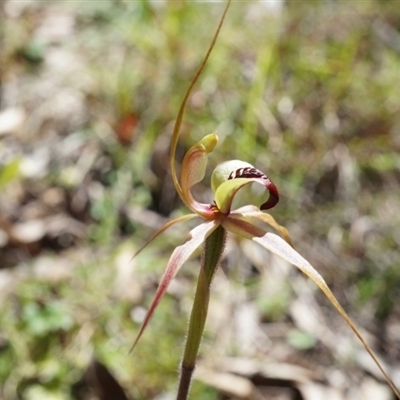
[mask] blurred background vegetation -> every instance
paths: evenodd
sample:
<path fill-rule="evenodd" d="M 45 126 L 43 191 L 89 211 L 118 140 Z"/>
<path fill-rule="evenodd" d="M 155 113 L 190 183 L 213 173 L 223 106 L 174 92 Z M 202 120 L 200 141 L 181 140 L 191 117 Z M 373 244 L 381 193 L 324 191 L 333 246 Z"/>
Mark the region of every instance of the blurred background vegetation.
<path fill-rule="evenodd" d="M 140 344 L 132 354 L 128 353 L 172 249 L 184 239 L 191 224 L 171 229 L 132 262 L 132 254 L 168 218 L 186 212 L 174 192 L 168 169 L 169 138 L 180 101 L 211 39 L 223 9 L 221 2 L 157 1 L 8 1 L 1 2 L 2 30 L 0 80 L 0 397 L 6 400 L 168 399 L 174 391 L 199 260 L 188 261 L 160 306 Z M 244 159 L 267 173 L 279 188 L 282 200 L 270 213 L 289 230 L 297 250 L 317 268 L 394 375 L 400 378 L 400 228 L 398 213 L 400 202 L 400 13 L 397 1 L 233 1 L 216 47 L 191 98 L 185 115 L 178 157 L 205 134 L 217 131 L 221 141 L 209 160 L 210 170 L 223 160 Z M 215 289 L 199 363 L 199 375 L 193 386 L 193 399 L 269 398 L 315 400 L 334 392 L 336 399 L 393 399 L 349 330 L 319 292 L 294 269 L 247 242 L 232 238 L 227 247 L 226 257 L 213 285 Z M 261 204 L 266 194 L 246 189 L 240 201 Z M 235 392 L 241 378 L 253 386 L 261 398 Z M 210 203 L 209 174 L 196 190 L 197 197 Z M 231 385 L 218 378 L 221 372 L 234 379 Z"/>

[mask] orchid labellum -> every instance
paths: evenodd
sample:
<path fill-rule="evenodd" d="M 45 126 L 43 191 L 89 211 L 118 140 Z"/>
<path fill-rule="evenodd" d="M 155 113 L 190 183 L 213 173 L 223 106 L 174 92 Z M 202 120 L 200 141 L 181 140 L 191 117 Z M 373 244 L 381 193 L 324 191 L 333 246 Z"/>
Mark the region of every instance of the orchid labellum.
<path fill-rule="evenodd" d="M 189 326 L 187 340 L 182 362 L 178 395 L 177 400 L 187 399 L 191 379 L 206 319 L 211 282 L 222 256 L 227 232 L 252 240 L 298 268 L 318 286 L 342 316 L 366 349 L 399 399 L 399 392 L 354 324 L 339 303 L 321 276 L 308 261 L 295 251 L 291 244 L 287 230 L 278 224 L 270 214 L 262 212 L 275 206 L 279 200 L 279 194 L 277 188 L 268 176 L 247 162 L 236 160 L 227 161 L 218 165 L 212 173 L 211 186 L 214 195 L 213 202 L 207 204 L 201 203 L 194 199 L 191 189 L 204 178 L 209 154 L 213 151 L 218 141 L 217 134 L 209 134 L 190 148 L 182 160 L 180 178 L 178 179 L 175 163 L 175 157 L 182 119 L 188 98 L 206 63 L 216 41 L 230 2 L 229 0 L 211 44 L 205 57 L 194 77 L 186 93 L 179 110 L 171 141 L 170 158 L 171 173 L 175 188 L 183 202 L 192 213 L 170 221 L 160 228 L 138 252 L 168 228 L 176 223 L 199 217 L 202 221 L 199 225 L 190 231 L 188 239 L 173 251 L 153 300 L 133 345 L 133 348 L 138 342 L 169 285 L 182 266 L 199 246 L 203 245 L 202 261 Z M 237 193 L 242 187 L 252 183 L 256 183 L 265 187 L 268 195 L 265 202 L 259 206 L 251 204 L 237 209 L 232 209 L 232 203 Z M 272 227 L 280 236 L 260 226 L 260 222 Z"/>

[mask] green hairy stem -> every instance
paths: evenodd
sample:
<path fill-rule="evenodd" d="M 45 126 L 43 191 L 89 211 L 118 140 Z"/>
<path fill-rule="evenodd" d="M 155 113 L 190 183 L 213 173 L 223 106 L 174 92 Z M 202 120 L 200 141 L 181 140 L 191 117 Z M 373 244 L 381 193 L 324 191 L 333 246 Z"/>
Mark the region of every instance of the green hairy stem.
<path fill-rule="evenodd" d="M 181 368 L 181 373 L 177 400 L 187 400 L 191 381 L 195 367 L 196 359 L 199 349 L 203 333 L 208 310 L 211 283 L 220 261 L 224 248 L 226 240 L 226 230 L 220 226 L 206 239 L 202 255 L 202 261 L 193 306 L 189 323 L 188 333 Z"/>

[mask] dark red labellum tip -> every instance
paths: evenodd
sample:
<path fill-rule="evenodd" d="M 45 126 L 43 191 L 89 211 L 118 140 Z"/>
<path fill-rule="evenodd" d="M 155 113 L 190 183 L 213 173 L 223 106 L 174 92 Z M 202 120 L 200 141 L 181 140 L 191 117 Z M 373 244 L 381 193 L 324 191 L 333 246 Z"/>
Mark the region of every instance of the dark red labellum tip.
<path fill-rule="evenodd" d="M 231 172 L 228 179 L 245 178 L 261 178 L 263 181 L 269 192 L 269 197 L 267 201 L 261 205 L 260 210 L 265 210 L 269 209 L 273 207 L 278 203 L 279 199 L 279 193 L 277 188 L 273 182 L 264 173 L 257 169 L 253 167 L 244 167 Z"/>

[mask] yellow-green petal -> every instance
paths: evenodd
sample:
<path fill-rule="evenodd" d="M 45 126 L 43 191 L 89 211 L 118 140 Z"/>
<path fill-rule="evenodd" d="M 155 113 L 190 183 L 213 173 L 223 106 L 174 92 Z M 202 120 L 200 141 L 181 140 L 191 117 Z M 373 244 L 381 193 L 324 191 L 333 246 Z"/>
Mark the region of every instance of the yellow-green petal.
<path fill-rule="evenodd" d="M 216 206 L 221 213 L 227 215 L 230 211 L 234 196 L 240 188 L 249 183 L 255 182 L 260 184 L 267 188 L 269 195 L 269 199 L 258 208 L 264 210 L 271 208 L 276 205 L 279 200 L 279 194 L 277 188 L 269 178 L 265 174 L 248 163 L 238 160 L 232 160 L 221 164 L 216 167 L 212 175 L 212 188 L 214 193 Z"/>
<path fill-rule="evenodd" d="M 253 168 L 253 166 L 246 162 L 238 160 L 231 160 L 222 163 L 217 166 L 214 170 L 212 174 L 211 180 L 211 184 L 213 192 L 215 193 L 218 187 L 224 182 L 232 178 L 232 173 L 242 168 Z"/>

